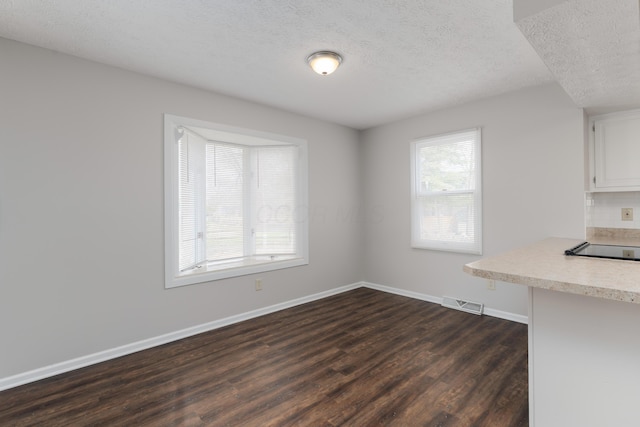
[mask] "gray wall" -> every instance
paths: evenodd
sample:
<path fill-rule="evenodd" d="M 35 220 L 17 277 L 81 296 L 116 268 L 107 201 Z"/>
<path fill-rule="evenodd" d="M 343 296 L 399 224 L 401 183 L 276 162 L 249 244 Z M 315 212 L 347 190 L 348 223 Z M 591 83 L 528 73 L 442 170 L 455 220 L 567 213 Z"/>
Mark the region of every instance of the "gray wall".
<path fill-rule="evenodd" d="M 483 190 L 483 256 L 489 256 L 551 236 L 584 238 L 584 162 L 583 115 L 558 85 L 545 85 L 516 92 L 367 130 L 361 136 L 362 175 L 366 209 L 372 213 L 367 221 L 364 235 L 366 280 L 373 283 L 438 297 L 446 295 L 485 303 L 490 308 L 517 314 L 527 315 L 527 287 L 499 283 L 495 292 L 487 290 L 485 281 L 463 273 L 462 266 L 480 257 L 410 248 L 410 205 L 409 146 L 412 139 L 480 126 L 482 130 Z"/>
<path fill-rule="evenodd" d="M 360 194 L 358 133 L 353 130 L 235 99 L 0 39 L 0 274 L 0 378 L 290 300 L 363 280 L 360 246 L 361 223 L 356 216 Z M 309 143 L 310 265 L 261 274 L 264 291 L 254 291 L 254 277 L 249 276 L 168 290 L 163 289 L 163 112 L 306 139 Z"/>

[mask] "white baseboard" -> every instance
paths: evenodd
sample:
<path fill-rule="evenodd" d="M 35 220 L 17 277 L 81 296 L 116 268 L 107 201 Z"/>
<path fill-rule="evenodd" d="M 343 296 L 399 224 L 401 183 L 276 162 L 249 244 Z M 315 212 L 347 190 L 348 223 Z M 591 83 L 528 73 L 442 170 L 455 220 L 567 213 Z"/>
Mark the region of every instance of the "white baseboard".
<path fill-rule="evenodd" d="M 489 316 L 511 321 L 524 324 L 528 324 L 528 316 L 512 313 L 490 308 L 485 307 L 483 313 Z"/>
<path fill-rule="evenodd" d="M 381 291 L 386 292 L 421 300 L 438 304 L 442 304 L 442 297 L 438 297 L 434 296 L 401 289 L 391 287 L 367 282 L 363 282 L 362 286 Z M 493 317 L 525 324 L 528 324 L 528 317 L 523 315 L 512 313 L 490 308 L 484 307 L 483 314 Z"/>
<path fill-rule="evenodd" d="M 47 366 L 8 377 L 0 378 L 0 391 L 26 384 L 98 363 L 144 350 L 178 340 L 240 322 L 324 298 L 358 288 L 364 285 L 360 282 L 352 284 L 270 306 L 199 325 L 151 338 L 139 341 L 103 351 Z"/>
<path fill-rule="evenodd" d="M 362 287 L 368 288 L 430 302 L 438 304 L 442 304 L 442 298 L 391 287 L 365 282 L 358 282 L 352 284 L 292 300 L 263 308 L 225 318 L 136 342 L 40 368 L 0 379 L 0 391 L 26 384 L 98 363 L 144 350 L 205 332 L 303 304 Z M 526 324 L 528 320 L 526 316 L 485 308 L 484 314 L 499 318 Z"/>

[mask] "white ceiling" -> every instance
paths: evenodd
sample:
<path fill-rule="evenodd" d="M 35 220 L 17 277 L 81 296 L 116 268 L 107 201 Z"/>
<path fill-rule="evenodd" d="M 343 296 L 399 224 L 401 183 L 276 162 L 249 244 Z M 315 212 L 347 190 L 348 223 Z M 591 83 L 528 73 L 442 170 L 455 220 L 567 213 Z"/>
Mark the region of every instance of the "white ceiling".
<path fill-rule="evenodd" d="M 0 36 L 130 70 L 261 103 L 359 129 L 364 129 L 421 113 L 555 80 L 556 71 L 552 74 L 522 33 L 542 44 L 535 47 L 544 57 L 547 43 L 563 44 L 562 35 L 548 41 L 544 36 L 554 18 L 543 11 L 514 23 L 512 0 L 148 0 L 0 0 Z M 304 59 L 316 50 L 335 50 L 344 56 L 343 64 L 332 76 L 318 76 L 309 69 Z M 553 1 L 573 4 L 575 8 L 558 13 L 562 19 L 569 13 L 575 13 L 583 2 L 594 4 L 595 0 Z M 598 3 L 630 3 L 638 6 L 637 0 L 603 0 Z M 545 60 L 564 53 L 561 49 L 551 48 Z M 570 77 L 558 79 L 566 90 L 574 82 Z"/>

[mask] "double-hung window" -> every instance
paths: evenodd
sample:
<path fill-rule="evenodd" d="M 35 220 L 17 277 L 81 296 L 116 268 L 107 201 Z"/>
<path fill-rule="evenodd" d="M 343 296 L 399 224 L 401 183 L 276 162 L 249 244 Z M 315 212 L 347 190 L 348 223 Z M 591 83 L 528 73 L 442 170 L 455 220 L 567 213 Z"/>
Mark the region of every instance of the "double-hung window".
<path fill-rule="evenodd" d="M 481 129 L 474 129 L 411 141 L 412 247 L 466 253 L 481 254 L 482 250 L 481 230 L 482 226 L 481 215 L 482 210 L 481 185 Z"/>
<path fill-rule="evenodd" d="M 306 215 L 307 197 L 307 159 L 306 140 L 236 128 L 165 114 L 165 287 L 172 287 L 290 267 L 308 264 L 307 221 Z"/>

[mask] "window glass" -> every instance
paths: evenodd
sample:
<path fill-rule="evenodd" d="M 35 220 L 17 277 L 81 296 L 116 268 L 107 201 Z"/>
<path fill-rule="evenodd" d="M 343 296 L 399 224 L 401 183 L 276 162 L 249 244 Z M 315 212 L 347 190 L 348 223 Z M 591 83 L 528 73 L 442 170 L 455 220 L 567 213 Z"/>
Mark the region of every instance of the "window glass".
<path fill-rule="evenodd" d="M 245 228 L 244 183 L 245 170 L 244 165 L 245 149 L 241 147 L 214 143 L 207 143 L 206 148 L 206 260 L 217 261 L 236 258 L 244 256 L 244 232 Z"/>

